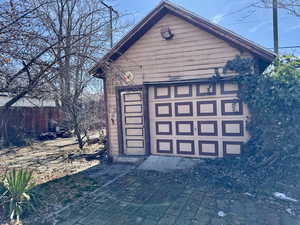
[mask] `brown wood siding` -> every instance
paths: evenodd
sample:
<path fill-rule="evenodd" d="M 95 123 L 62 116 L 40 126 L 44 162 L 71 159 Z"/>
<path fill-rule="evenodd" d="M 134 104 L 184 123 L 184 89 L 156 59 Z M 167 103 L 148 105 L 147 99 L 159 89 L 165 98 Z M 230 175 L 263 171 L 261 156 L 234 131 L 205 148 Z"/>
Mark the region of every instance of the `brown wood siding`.
<path fill-rule="evenodd" d="M 167 14 L 121 56 L 112 64 L 114 70 L 120 71 L 121 74 L 129 71 L 134 74 L 134 80 L 131 84 L 140 85 L 145 82 L 149 82 L 200 78 L 211 77 L 215 72 L 215 67 L 222 68 L 228 60 L 233 59 L 236 55 L 251 56 L 249 52 L 243 52 L 233 47 L 224 41 L 216 37 L 173 15 Z M 109 121 L 108 128 L 110 131 L 110 144 L 112 155 L 118 155 L 118 133 L 116 109 L 116 102 L 115 87 L 122 85 L 129 85 L 124 82 L 117 80 L 107 73 L 107 90 L 108 112 Z M 167 41 L 162 39 L 160 32 L 160 28 L 164 25 L 168 25 L 174 34 L 174 39 Z"/>

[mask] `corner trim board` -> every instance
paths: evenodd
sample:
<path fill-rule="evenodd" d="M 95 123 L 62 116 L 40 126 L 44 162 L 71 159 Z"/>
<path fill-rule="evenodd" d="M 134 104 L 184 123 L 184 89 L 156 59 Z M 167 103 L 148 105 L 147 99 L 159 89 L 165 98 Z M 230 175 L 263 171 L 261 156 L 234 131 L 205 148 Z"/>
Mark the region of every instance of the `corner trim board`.
<path fill-rule="evenodd" d="M 143 98 L 144 116 L 144 131 L 145 147 L 145 153 L 146 155 L 150 155 L 151 153 L 151 135 L 150 131 L 149 106 L 149 87 L 145 85 L 144 85 L 142 89 L 143 91 Z"/>

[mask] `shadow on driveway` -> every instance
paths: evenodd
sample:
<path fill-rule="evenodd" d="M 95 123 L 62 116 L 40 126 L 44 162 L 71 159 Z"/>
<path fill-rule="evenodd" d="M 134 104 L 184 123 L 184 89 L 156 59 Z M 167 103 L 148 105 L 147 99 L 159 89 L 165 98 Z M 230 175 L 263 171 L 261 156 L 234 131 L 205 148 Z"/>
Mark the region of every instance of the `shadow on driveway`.
<path fill-rule="evenodd" d="M 177 171 L 166 173 L 154 171 L 142 171 L 128 165 L 112 165 L 110 166 L 96 166 L 77 175 L 77 179 L 73 179 L 72 176 L 60 179 L 51 184 L 39 187 L 40 192 L 47 190 L 50 195 L 59 195 L 62 201 L 64 196 L 73 196 L 67 202 L 56 207 L 49 208 L 46 215 L 37 214 L 26 219 L 24 223 L 34 225 L 40 224 L 75 225 L 300 225 L 299 218 L 291 214 L 296 213 L 300 203 L 286 202 L 274 199 L 269 196 L 261 196 L 235 191 L 207 182 L 207 178 L 199 177 L 193 170 Z M 63 191 L 60 195 L 58 189 L 53 189 L 55 184 L 62 183 L 67 186 L 72 182 L 75 188 L 85 183 L 94 187 L 77 191 L 78 197 Z M 72 188 L 67 192 L 72 193 Z"/>

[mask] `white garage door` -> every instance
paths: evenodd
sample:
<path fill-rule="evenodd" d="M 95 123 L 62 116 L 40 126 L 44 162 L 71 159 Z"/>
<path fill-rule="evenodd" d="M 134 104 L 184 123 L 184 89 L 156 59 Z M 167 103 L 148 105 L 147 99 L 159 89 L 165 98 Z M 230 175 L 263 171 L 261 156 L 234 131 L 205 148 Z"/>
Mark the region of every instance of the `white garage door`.
<path fill-rule="evenodd" d="M 151 148 L 152 154 L 172 155 L 196 157 L 222 157 L 226 155 L 237 155 L 241 153 L 242 149 L 242 145 L 249 137 L 245 128 L 248 113 L 246 105 L 240 102 L 237 96 L 238 84 L 228 81 L 223 81 L 222 83 L 216 84 L 203 83 L 193 84 L 162 86 L 155 86 L 150 88 L 149 93 L 151 144 Z"/>

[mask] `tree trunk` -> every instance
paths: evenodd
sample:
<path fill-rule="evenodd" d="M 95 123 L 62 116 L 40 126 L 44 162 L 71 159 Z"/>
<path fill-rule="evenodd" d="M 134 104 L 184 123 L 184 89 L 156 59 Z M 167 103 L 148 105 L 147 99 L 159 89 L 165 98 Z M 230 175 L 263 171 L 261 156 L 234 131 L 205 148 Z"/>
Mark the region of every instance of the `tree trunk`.
<path fill-rule="evenodd" d="M 74 131 L 77 138 L 78 144 L 79 147 L 82 152 L 84 145 L 85 144 L 81 135 L 81 131 L 79 127 L 79 124 L 78 123 L 76 119 L 73 120 L 76 120 L 76 122 L 74 124 Z"/>
<path fill-rule="evenodd" d="M 2 110 L 1 108 L 0 123 L 0 147 L 9 146 L 10 142 L 9 144 L 8 130 L 9 110 L 8 108 L 3 108 Z"/>

